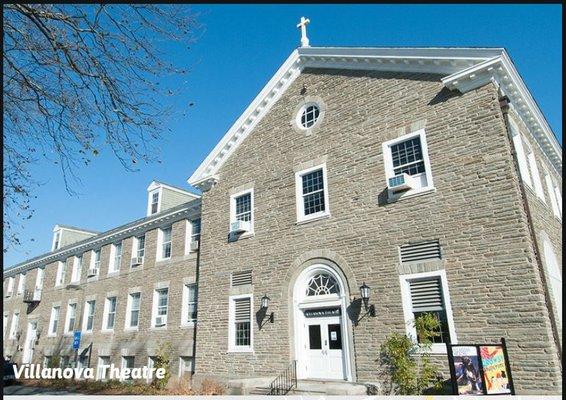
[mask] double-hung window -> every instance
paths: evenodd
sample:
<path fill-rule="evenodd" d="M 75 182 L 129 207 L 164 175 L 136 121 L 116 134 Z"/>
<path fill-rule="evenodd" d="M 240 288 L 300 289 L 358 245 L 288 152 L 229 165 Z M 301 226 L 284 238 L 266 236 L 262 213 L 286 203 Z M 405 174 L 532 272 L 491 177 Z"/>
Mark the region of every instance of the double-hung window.
<path fill-rule="evenodd" d="M 422 129 L 417 131 L 386 142 L 382 144 L 382 148 L 384 157 L 384 165 L 387 185 L 389 189 L 388 194 L 389 201 L 396 200 L 402 197 L 433 190 L 434 189 L 425 131 L 426 130 Z M 403 190 L 397 190 L 397 186 L 400 181 L 406 185 Z"/>
<path fill-rule="evenodd" d="M 71 333 L 74 331 L 75 327 L 76 318 L 77 304 L 75 303 L 69 303 L 67 309 L 66 324 L 65 329 L 65 333 Z"/>
<path fill-rule="evenodd" d="M 122 257 L 122 242 L 119 242 L 112 245 L 112 255 L 110 263 L 109 272 L 110 273 L 117 272 L 121 269 L 120 268 Z"/>
<path fill-rule="evenodd" d="M 19 276 L 18 286 L 17 291 L 17 295 L 22 295 L 25 289 L 26 274 L 25 273 L 21 273 Z"/>
<path fill-rule="evenodd" d="M 530 145 L 525 142 L 525 146 L 526 156 L 531 177 L 535 192 L 537 196 L 541 201 L 545 202 L 544 192 L 540 175 L 537 164 L 535 155 Z"/>
<path fill-rule="evenodd" d="M 134 368 L 135 358 L 134 356 L 122 356 L 122 359 L 121 368 L 130 370 Z M 128 381 L 133 379 L 130 373 L 128 376 L 129 377 L 125 377 L 120 380 L 126 380 Z"/>
<path fill-rule="evenodd" d="M 244 352 L 248 351 L 252 351 L 252 334 L 253 336 L 251 320 L 252 300 L 252 295 L 236 295 L 229 298 L 229 350 L 236 352 L 240 351 Z"/>
<path fill-rule="evenodd" d="M 556 217 L 561 218 L 562 210 L 562 201 L 561 192 L 558 186 L 553 179 L 548 171 L 545 168 L 544 173 L 544 177 L 548 195 L 553 213 Z"/>
<path fill-rule="evenodd" d="M 43 287 L 44 276 L 45 272 L 45 267 L 40 267 L 37 269 L 37 273 L 36 280 L 35 289 L 41 291 Z"/>
<path fill-rule="evenodd" d="M 445 271 L 440 269 L 439 271 L 419 273 L 408 275 L 401 275 L 400 279 L 404 314 L 408 336 L 417 342 L 421 342 L 421 338 L 415 326 L 415 318 L 429 314 L 437 319 L 439 327 L 432 339 L 432 352 L 446 352 L 446 343 L 456 343 L 456 338 Z"/>
<path fill-rule="evenodd" d="M 116 296 L 110 296 L 112 297 L 107 297 L 105 302 L 103 330 L 109 331 L 114 329 L 116 315 L 117 301 Z"/>
<path fill-rule="evenodd" d="M 95 305 L 95 300 L 91 300 L 86 302 L 85 306 L 84 315 L 83 328 L 83 332 L 92 332 L 93 330 L 94 321 Z"/>
<path fill-rule="evenodd" d="M 253 212 L 254 206 L 254 193 L 253 189 L 249 189 L 230 196 L 230 232 L 235 233 L 240 233 L 249 234 L 253 233 L 254 223 L 254 216 Z"/>
<path fill-rule="evenodd" d="M 154 295 L 154 310 L 153 327 L 159 327 L 166 326 L 167 322 L 168 306 L 168 288 L 163 288 L 155 290 Z"/>
<path fill-rule="evenodd" d="M 55 336 L 57 333 L 59 318 L 60 310 L 60 306 L 53 306 L 51 311 L 51 315 L 49 329 L 49 336 Z"/>
<path fill-rule="evenodd" d="M 9 297 L 13 295 L 14 285 L 14 277 L 9 277 L 8 279 L 6 293 L 6 297 Z"/>
<path fill-rule="evenodd" d="M 130 293 L 128 297 L 127 311 L 126 320 L 126 329 L 134 329 L 138 328 L 139 324 L 140 305 L 141 295 L 140 291 L 134 293 Z"/>
<path fill-rule="evenodd" d="M 326 216 L 330 214 L 329 204 L 329 200 L 326 165 L 324 164 L 315 167 L 300 171 L 295 173 L 296 196 L 297 222 L 306 221 Z"/>
<path fill-rule="evenodd" d="M 182 325 L 189 325 L 196 322 L 197 316 L 197 284 L 185 284 L 184 287 L 183 292 Z"/>
<path fill-rule="evenodd" d="M 135 267 L 144 263 L 143 262 L 145 254 L 145 234 L 134 238 L 133 254 L 132 258 L 133 258 L 131 266 Z"/>
<path fill-rule="evenodd" d="M 17 337 L 18 332 L 19 328 L 19 319 L 20 315 L 19 312 L 17 312 L 13 314 L 11 326 L 9 336 L 10 339 L 16 339 Z"/>
<path fill-rule="evenodd" d="M 71 277 L 71 282 L 75 283 L 80 281 L 81 276 L 82 260 L 82 256 L 83 255 L 74 257 L 73 267 Z"/>
<path fill-rule="evenodd" d="M 150 209 L 150 215 L 157 213 L 159 209 L 159 191 L 156 191 L 151 194 Z"/>
<path fill-rule="evenodd" d="M 159 241 L 158 250 L 158 260 L 163 260 L 171 258 L 172 244 L 172 227 L 167 227 L 159 230 L 158 235 L 158 243 Z"/>
<path fill-rule="evenodd" d="M 200 240 L 201 224 L 201 220 L 199 217 L 198 219 L 192 220 L 191 223 L 191 241 L 192 243 L 201 241 Z"/>
<path fill-rule="evenodd" d="M 100 271 L 101 249 L 95 249 L 97 250 L 92 250 L 91 254 L 90 271 L 89 269 L 88 277 L 93 277 L 98 276 Z"/>
<path fill-rule="evenodd" d="M 59 261 L 58 264 L 57 272 L 56 277 L 56 282 L 55 286 L 57 287 L 63 285 L 65 281 L 66 270 L 67 266 L 67 262 L 63 262 Z"/>

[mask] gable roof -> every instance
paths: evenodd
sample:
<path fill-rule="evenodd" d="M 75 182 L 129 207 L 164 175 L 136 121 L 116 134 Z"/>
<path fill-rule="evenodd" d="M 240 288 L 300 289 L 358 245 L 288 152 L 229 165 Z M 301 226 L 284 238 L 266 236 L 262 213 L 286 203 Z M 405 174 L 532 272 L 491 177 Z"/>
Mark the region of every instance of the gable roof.
<path fill-rule="evenodd" d="M 320 68 L 432 73 L 444 75 L 441 81 L 449 90 L 458 90 L 463 93 L 482 86 L 491 81 L 496 83 L 502 92 L 508 97 L 542 151 L 560 174 L 562 166 L 561 147 L 543 115 L 514 66 L 504 48 L 389 48 L 301 47 L 294 50 L 260 92 L 213 149 L 188 180 L 189 184 L 204 189 L 218 180 L 218 171 L 290 85 L 305 68 Z"/>

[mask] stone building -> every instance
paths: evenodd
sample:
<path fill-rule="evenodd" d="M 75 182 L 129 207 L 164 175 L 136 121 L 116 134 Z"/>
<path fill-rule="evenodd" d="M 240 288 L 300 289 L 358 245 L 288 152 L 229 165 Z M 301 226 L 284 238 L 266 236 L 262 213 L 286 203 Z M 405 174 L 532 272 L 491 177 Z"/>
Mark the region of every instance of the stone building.
<path fill-rule="evenodd" d="M 253 386 L 264 386 L 295 362 L 298 378 L 358 384 L 381 384 L 379 348 L 389 334 L 401 331 L 418 341 L 413 322 L 416 315 L 432 312 L 442 325 L 431 350 L 447 379 L 446 343 L 496 343 L 505 336 L 516 390 L 520 394 L 561 392 L 562 319 L 561 147 L 504 49 L 495 48 L 317 48 L 304 45 L 294 51 L 187 181 L 203 192 L 199 200 L 181 191 L 176 203 L 153 198 L 156 188 L 166 193 L 166 185 L 155 183 L 149 187 L 148 218 L 87 238 L 4 271 L 5 354 L 23 358 L 30 327 L 42 327 L 32 357 L 49 356 L 60 349 L 68 352 L 70 336 L 64 335 L 70 304 L 77 304 L 75 314 L 93 326 L 92 333 L 83 333 L 83 345 L 90 345 L 97 363 L 147 364 L 161 341 L 172 340 L 181 366 L 194 360 L 195 378 L 225 381 L 246 394 Z M 100 247 L 100 278 L 81 279 L 78 285 L 54 287 L 58 271 L 83 252 L 83 273 Z M 41 301 L 31 310 L 16 293 L 14 278 L 28 275 L 26 289 L 32 289 L 39 266 L 46 266 Z M 132 244 L 146 231 L 144 265 L 131 268 Z M 133 293 L 141 293 L 138 330 L 127 330 Z M 154 327 L 160 311 L 160 289 L 169 288 L 166 327 Z M 122 266 L 117 273 L 106 273 L 116 257 L 116 241 L 123 240 Z M 198 326 L 184 322 L 196 299 L 194 283 L 198 283 Z M 171 238 L 171 259 L 157 261 L 164 237 Z M 56 337 L 49 337 L 56 307 L 60 326 Z M 109 310 L 115 310 L 115 329 L 106 333 Z M 363 301 L 360 288 L 370 288 L 370 296 Z M 200 234 L 200 246 L 191 241 L 192 234 Z"/>

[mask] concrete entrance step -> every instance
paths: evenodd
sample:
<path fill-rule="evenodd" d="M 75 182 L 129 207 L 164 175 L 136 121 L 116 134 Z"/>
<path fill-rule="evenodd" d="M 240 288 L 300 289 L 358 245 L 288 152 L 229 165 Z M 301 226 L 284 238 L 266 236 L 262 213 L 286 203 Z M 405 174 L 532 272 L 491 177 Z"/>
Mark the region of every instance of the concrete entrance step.
<path fill-rule="evenodd" d="M 362 383 L 357 383 L 338 380 L 315 380 L 309 379 L 307 380 L 298 380 L 296 390 L 295 388 L 288 394 L 305 394 L 307 393 L 333 395 L 366 395 L 368 392 L 367 386 Z"/>

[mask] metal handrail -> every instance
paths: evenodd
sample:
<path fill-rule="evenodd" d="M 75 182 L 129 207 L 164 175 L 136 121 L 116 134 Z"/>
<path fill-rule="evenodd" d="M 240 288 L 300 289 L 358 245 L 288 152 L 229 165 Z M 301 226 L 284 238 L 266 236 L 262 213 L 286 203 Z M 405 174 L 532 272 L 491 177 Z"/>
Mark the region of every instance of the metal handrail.
<path fill-rule="evenodd" d="M 282 373 L 273 380 L 270 385 L 270 395 L 286 395 L 293 387 L 297 387 L 296 360 L 293 360 Z"/>

